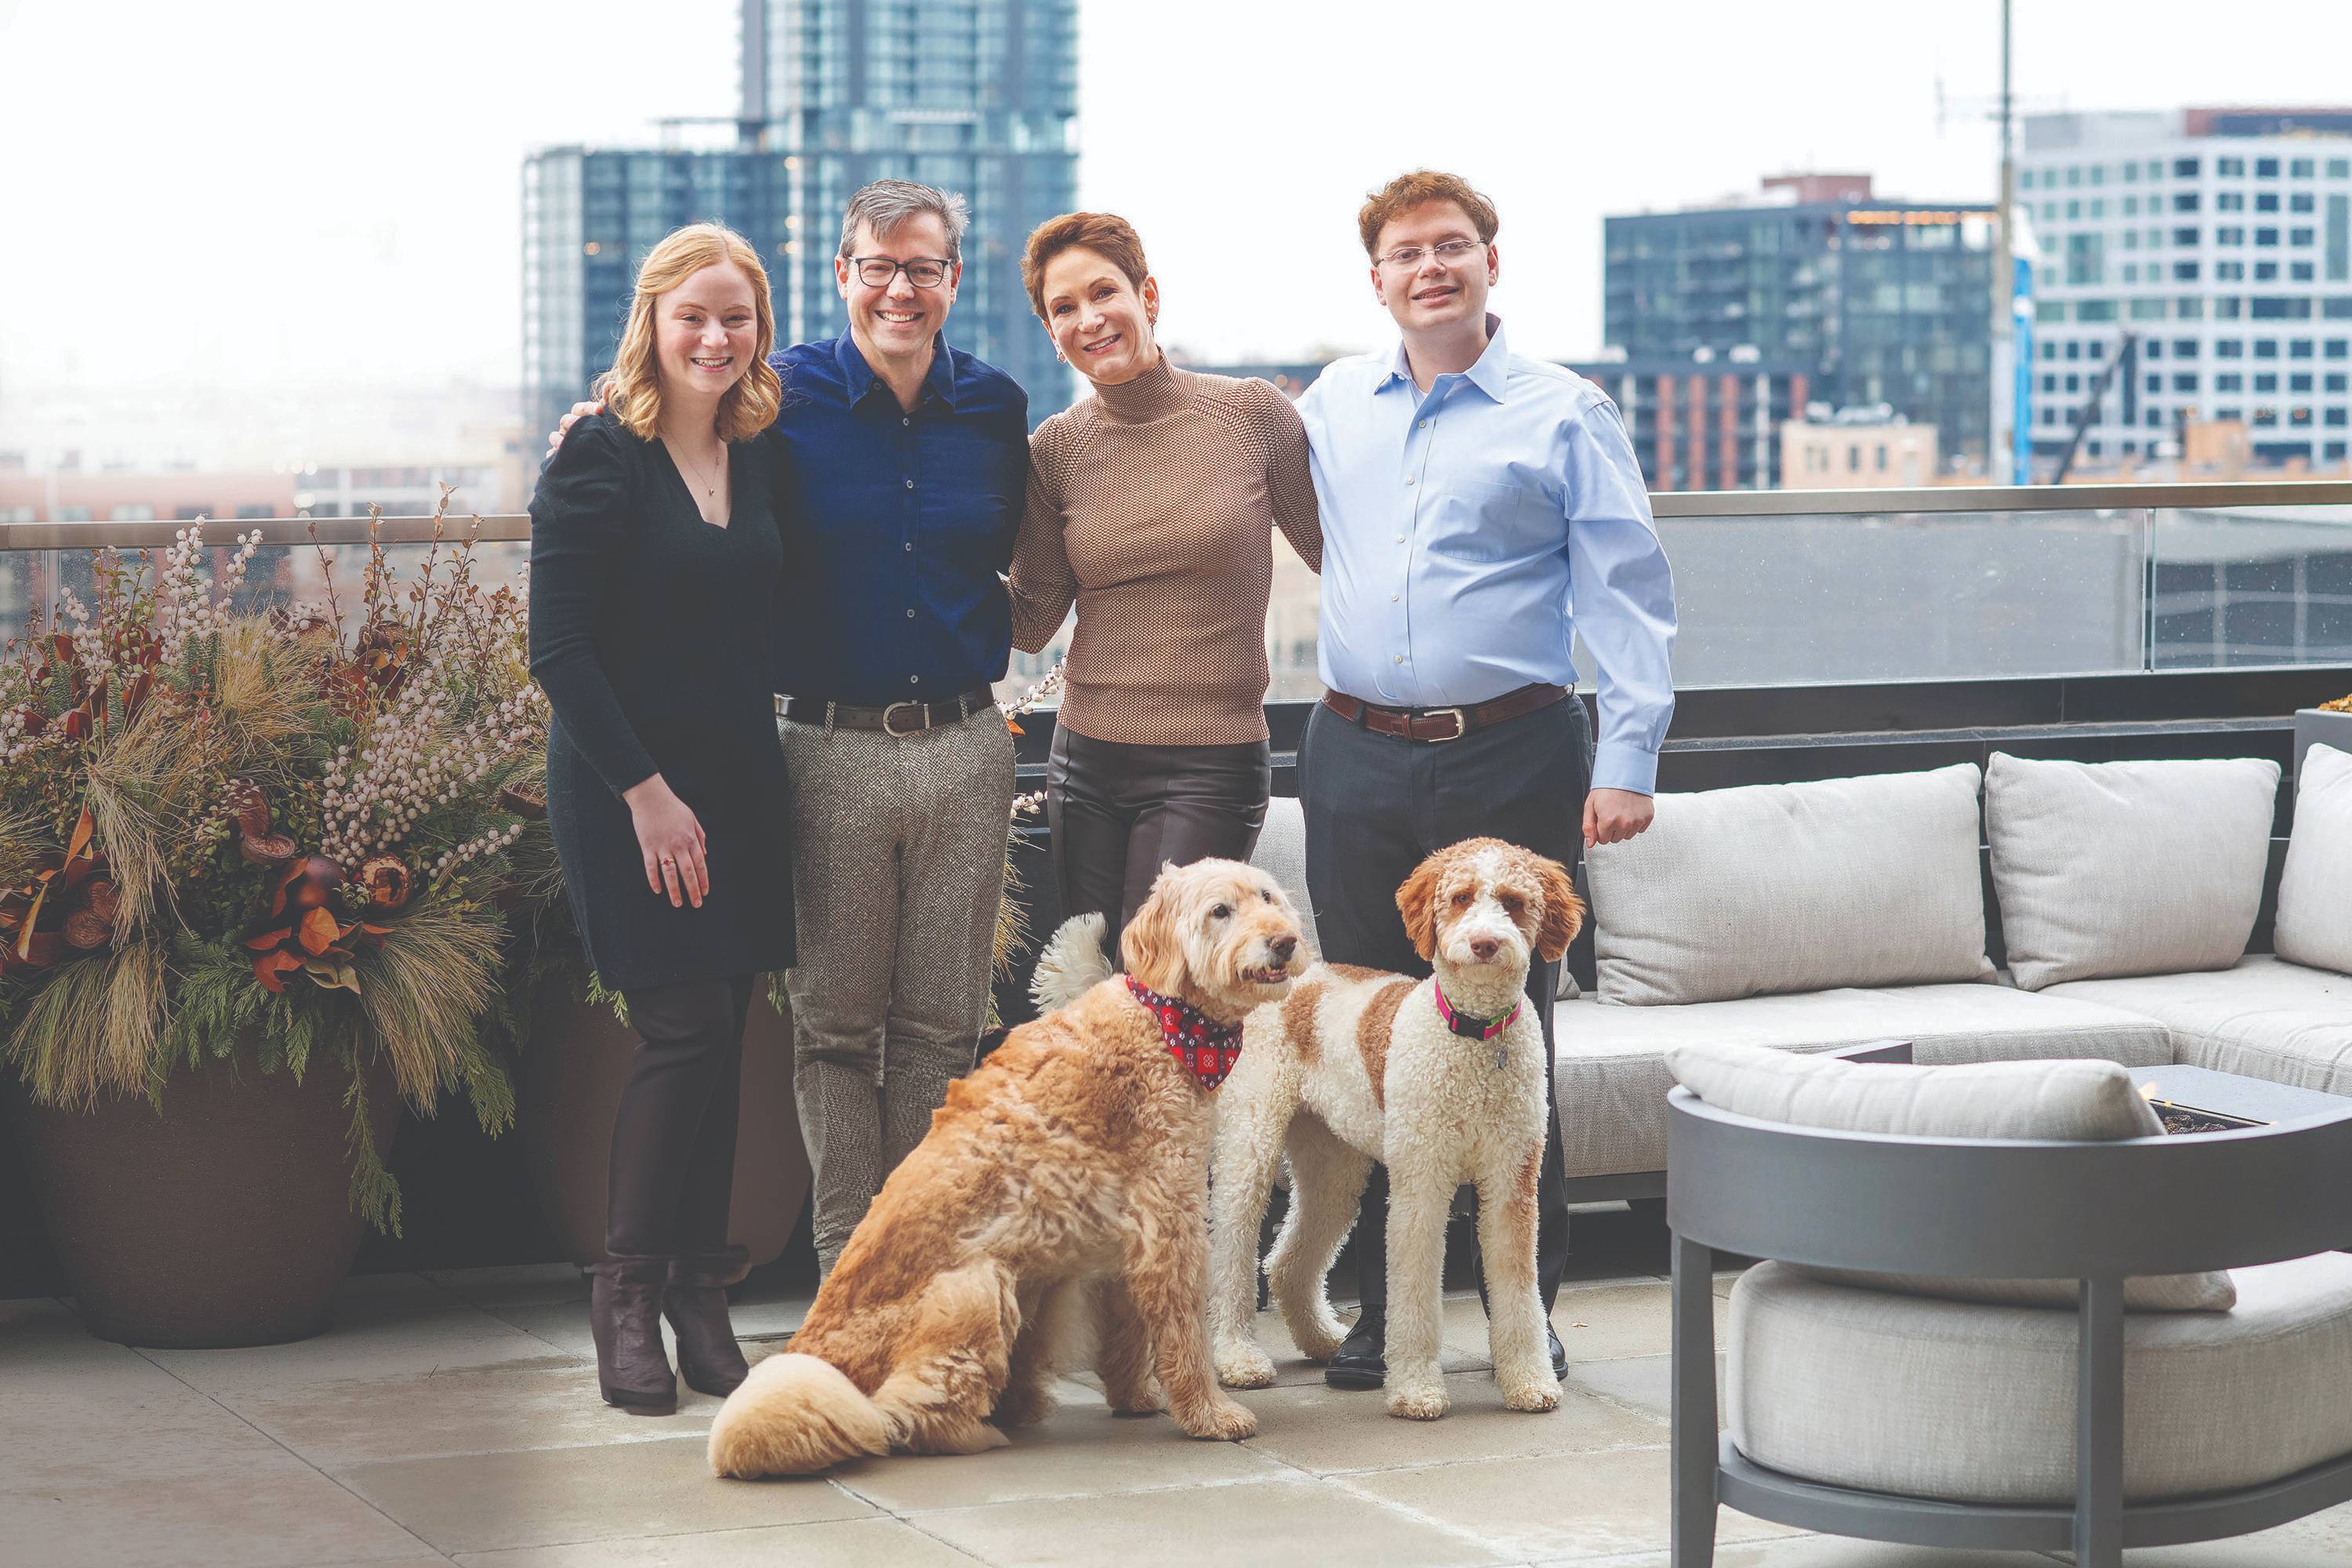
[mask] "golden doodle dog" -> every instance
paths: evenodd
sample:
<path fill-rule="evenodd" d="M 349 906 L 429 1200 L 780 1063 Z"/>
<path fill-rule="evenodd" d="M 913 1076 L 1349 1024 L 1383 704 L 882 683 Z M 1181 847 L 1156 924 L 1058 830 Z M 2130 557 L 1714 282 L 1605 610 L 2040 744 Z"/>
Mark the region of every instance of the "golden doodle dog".
<path fill-rule="evenodd" d="M 1095 1319 L 1095 1365 L 1113 1411 L 1148 1413 L 1165 1407 L 1192 1436 L 1232 1440 L 1254 1436 L 1256 1419 L 1216 1385 L 1203 1320 L 1211 1093 L 1234 1064 L 1244 1016 L 1285 994 L 1301 953 L 1298 919 L 1275 880 L 1240 862 L 1213 860 L 1164 869 L 1122 939 L 1127 976 L 1101 979 L 1058 1010 L 1017 1028 L 971 1073 L 953 1084 L 925 1140 L 887 1179 L 785 1352 L 759 1363 L 717 1415 L 708 1458 L 721 1478 L 815 1472 L 857 1455 L 972 1453 L 1003 1444 L 1003 1428 L 1041 1420 L 1052 1408 L 1050 1383 L 1086 1318 Z M 1074 974 L 1107 975 L 1100 916 L 1066 922 L 1040 969 L 1040 994 L 1067 991 Z"/>
<path fill-rule="evenodd" d="M 1434 1420 L 1449 1405 L 1438 1366 L 1444 1233 L 1457 1184 L 1474 1181 L 1479 1193 L 1479 1242 L 1488 1286 L 1491 1358 L 1508 1409 L 1535 1412 L 1555 1409 L 1561 1391 L 1549 1365 L 1536 1276 L 1536 1194 L 1547 1112 L 1542 1030 L 1522 994 L 1533 954 L 1557 961 L 1580 930 L 1583 908 L 1562 865 L 1497 839 L 1460 842 L 1424 859 L 1396 894 L 1408 934 L 1435 972 L 1432 981 L 1328 963 L 1308 969 L 1281 1003 L 1253 1016 L 1238 1066 L 1221 1095 L 1214 1142 L 1210 1326 L 1218 1376 L 1231 1387 L 1265 1386 L 1276 1372 L 1255 1333 L 1255 1243 L 1276 1168 L 1286 1152 L 1292 1173 L 1290 1209 L 1266 1264 L 1271 1292 L 1297 1344 L 1310 1360 L 1328 1361 L 1346 1333 L 1328 1300 L 1325 1279 L 1351 1226 L 1374 1159 L 1390 1169 L 1386 1404 L 1391 1415 Z"/>

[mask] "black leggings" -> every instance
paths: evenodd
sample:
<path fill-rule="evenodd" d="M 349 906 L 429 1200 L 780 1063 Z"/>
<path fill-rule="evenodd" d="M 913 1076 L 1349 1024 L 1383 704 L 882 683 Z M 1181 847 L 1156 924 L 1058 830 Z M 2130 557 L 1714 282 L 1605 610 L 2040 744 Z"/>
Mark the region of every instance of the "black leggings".
<path fill-rule="evenodd" d="M 1210 857 L 1246 860 L 1263 826 L 1271 786 L 1270 752 L 1266 742 L 1218 745 L 1141 745 L 1097 740 L 1058 726 L 1049 755 L 1047 811 L 1055 878 L 1064 918 L 1098 912 L 1107 916 L 1108 949 L 1116 957 L 1119 934 L 1145 899 L 1164 863 L 1185 864 Z"/>
<path fill-rule="evenodd" d="M 606 1250 L 613 1257 L 688 1256 L 721 1250 L 727 1244 L 738 1123 L 743 1037 L 752 994 L 752 976 L 629 989 L 625 995 L 631 1023 L 641 1035 L 615 1117 L 610 1154 Z"/>

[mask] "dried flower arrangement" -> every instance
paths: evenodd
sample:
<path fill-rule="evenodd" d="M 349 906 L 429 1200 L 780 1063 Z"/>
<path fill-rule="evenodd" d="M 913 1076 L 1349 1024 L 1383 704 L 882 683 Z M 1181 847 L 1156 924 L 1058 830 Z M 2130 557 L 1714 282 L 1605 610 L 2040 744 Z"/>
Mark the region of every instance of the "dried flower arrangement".
<path fill-rule="evenodd" d="M 2344 697 L 2318 704 L 2322 710 L 2336 711 L 2352 711 L 2352 693 Z"/>
<path fill-rule="evenodd" d="M 205 572 L 202 522 L 184 528 L 158 563 L 105 549 L 94 554 L 95 605 L 66 591 L 44 626 L 10 643 L 0 673 L 0 1059 L 16 1067 L 38 1103 L 85 1106 L 101 1093 L 141 1093 L 159 1104 L 173 1068 L 250 1050 L 263 1071 L 307 1072 L 323 1054 L 349 1074 L 353 1203 L 378 1226 L 399 1229 L 399 1193 L 370 1133 L 362 1059 L 382 1061 L 401 1095 L 428 1109 L 441 1089 L 464 1088 L 487 1130 L 510 1122 L 513 1092 L 490 1041 L 502 1034 L 500 973 L 509 909 L 532 895 L 518 884 L 531 777 L 542 763 L 545 702 L 529 679 L 523 594 L 477 584 L 472 537 L 444 544 L 446 493 L 421 572 L 395 573 L 373 532 L 358 600 L 348 617 L 337 600 L 331 555 L 320 549 L 328 599 L 251 613 L 231 607 L 261 535 L 241 538 L 216 579 Z"/>

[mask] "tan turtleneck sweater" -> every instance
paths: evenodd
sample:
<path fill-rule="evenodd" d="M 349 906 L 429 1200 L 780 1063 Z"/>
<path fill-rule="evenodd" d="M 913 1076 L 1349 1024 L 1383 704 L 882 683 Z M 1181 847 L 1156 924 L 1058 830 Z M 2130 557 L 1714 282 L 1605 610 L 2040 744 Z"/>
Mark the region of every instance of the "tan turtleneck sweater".
<path fill-rule="evenodd" d="M 1034 653 L 1053 638 L 1074 601 L 1078 609 L 1059 722 L 1091 739 L 1149 745 L 1232 744 L 1268 739 L 1262 706 L 1270 679 L 1264 640 L 1272 565 L 1271 529 L 1279 527 L 1306 564 L 1319 571 L 1322 542 L 1303 425 L 1286 398 L 1266 382 L 1199 374 L 1161 363 L 1128 384 L 1096 387 L 1094 395 L 1045 420 L 1033 435 L 1026 502 L 1011 574 L 1014 646 Z"/>

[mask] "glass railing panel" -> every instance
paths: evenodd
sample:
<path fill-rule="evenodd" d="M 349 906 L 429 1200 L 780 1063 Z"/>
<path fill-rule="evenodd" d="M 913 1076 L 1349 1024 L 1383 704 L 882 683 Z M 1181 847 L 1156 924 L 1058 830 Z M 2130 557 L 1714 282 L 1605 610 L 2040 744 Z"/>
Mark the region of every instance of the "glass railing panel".
<path fill-rule="evenodd" d="M 2159 507 L 2152 512 L 2151 668 L 2174 669 L 2235 666 L 2352 663 L 2352 505 Z"/>

